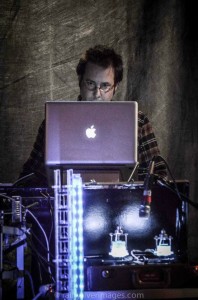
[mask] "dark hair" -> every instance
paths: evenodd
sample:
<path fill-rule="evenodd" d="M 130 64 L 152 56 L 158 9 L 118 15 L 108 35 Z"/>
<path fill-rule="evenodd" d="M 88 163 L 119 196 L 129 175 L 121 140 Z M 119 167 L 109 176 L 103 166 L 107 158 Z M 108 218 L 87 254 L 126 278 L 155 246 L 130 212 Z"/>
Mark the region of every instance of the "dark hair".
<path fill-rule="evenodd" d="M 79 84 L 81 84 L 82 79 L 85 72 L 86 66 L 88 62 L 91 62 L 97 65 L 102 67 L 107 68 L 110 66 L 112 66 L 114 70 L 115 74 L 114 83 L 115 85 L 122 81 L 123 75 L 123 62 L 121 56 L 116 53 L 113 49 L 102 45 L 96 45 L 95 47 L 91 48 L 88 49 L 85 53 L 80 59 L 78 64 L 76 70 L 79 80 Z"/>

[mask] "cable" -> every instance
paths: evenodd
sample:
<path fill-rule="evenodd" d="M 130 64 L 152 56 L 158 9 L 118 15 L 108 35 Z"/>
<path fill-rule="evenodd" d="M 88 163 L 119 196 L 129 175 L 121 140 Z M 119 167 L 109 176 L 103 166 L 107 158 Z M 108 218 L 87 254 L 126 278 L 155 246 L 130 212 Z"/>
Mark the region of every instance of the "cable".
<path fill-rule="evenodd" d="M 32 300 L 36 300 L 37 299 L 41 296 L 43 296 L 43 292 L 39 292 Z"/>
<path fill-rule="evenodd" d="M 54 285 L 52 284 L 45 284 L 47 285 L 42 285 L 39 289 L 39 293 L 31 300 L 35 300 L 37 299 L 41 296 L 45 296 L 48 292 L 51 292 L 52 288 Z"/>
<path fill-rule="evenodd" d="M 43 228 L 40 223 L 34 215 L 28 208 L 27 211 L 32 217 L 36 222 L 41 230 L 45 238 L 47 249 L 47 260 L 49 265 L 48 266 L 48 271 L 51 276 L 52 276 L 52 274 L 50 266 L 50 255 L 49 242 L 46 234 Z"/>
<path fill-rule="evenodd" d="M 29 174 L 24 176 L 20 178 L 13 183 L 13 187 L 19 186 L 17 185 L 20 184 L 22 181 L 24 185 L 24 181 L 25 182 L 28 180 L 30 180 L 28 179 L 36 175 L 34 174 L 36 173 L 31 173 Z"/>
<path fill-rule="evenodd" d="M 187 196 L 180 192 L 176 191 L 166 182 L 161 179 L 159 179 L 158 178 L 157 183 L 160 185 L 172 191 L 173 192 L 178 195 L 179 192 L 180 200 L 182 200 L 183 198 L 184 201 L 192 206 L 197 209 L 198 209 L 198 203 L 196 203 L 189 198 Z"/>
<path fill-rule="evenodd" d="M 177 194 L 178 197 L 181 201 L 182 203 L 182 199 L 186 202 L 193 206 L 194 208 L 198 209 L 198 203 L 196 203 L 180 192 L 179 192 L 177 184 L 174 177 L 173 176 L 168 165 L 166 161 L 162 156 L 158 155 L 159 156 L 155 156 L 154 159 L 157 159 L 155 158 L 160 157 L 164 162 L 166 166 L 172 180 L 174 185 L 174 188 L 172 188 L 168 182 L 159 176 L 158 176 L 157 180 L 158 184 L 159 184 L 169 189 L 173 192 Z"/>
<path fill-rule="evenodd" d="M 35 221 L 39 227 L 45 238 L 47 250 L 47 257 L 48 267 L 48 271 L 52 278 L 53 278 L 50 266 L 50 257 L 49 242 L 46 234 L 43 228 L 40 223 L 31 211 L 24 206 L 25 205 L 20 204 L 23 209 L 25 210 L 25 214 L 28 213 L 31 215 L 31 216 Z M 11 201 L 16 201 L 13 198 L 1 193 L 0 192 L 0 196 L 1 196 Z"/>
<path fill-rule="evenodd" d="M 136 163 L 127 181 L 128 184 L 130 182 L 133 181 L 132 178 L 139 164 L 139 162 L 136 162 Z"/>
<path fill-rule="evenodd" d="M 33 297 L 35 296 L 34 286 L 33 282 L 32 277 L 29 271 L 25 270 L 25 274 L 29 279 L 32 293 Z"/>
<path fill-rule="evenodd" d="M 51 240 L 54 227 L 54 223 L 53 212 L 53 207 L 50 200 L 51 198 L 50 194 L 48 193 L 46 194 L 48 195 L 46 195 L 40 191 L 41 195 L 47 199 L 47 203 L 49 204 L 49 210 L 52 222 L 50 223 L 52 224 L 51 227 L 48 240 L 49 240 L 50 243 Z"/>

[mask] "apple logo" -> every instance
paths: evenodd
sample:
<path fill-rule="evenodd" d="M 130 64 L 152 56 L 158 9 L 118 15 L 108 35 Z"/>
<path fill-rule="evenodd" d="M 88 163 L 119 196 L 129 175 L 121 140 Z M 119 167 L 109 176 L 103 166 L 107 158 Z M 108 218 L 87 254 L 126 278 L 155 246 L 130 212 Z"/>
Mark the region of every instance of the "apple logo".
<path fill-rule="evenodd" d="M 86 129 L 86 136 L 90 139 L 97 137 L 96 136 L 96 127 L 95 129 L 94 125 L 90 126 L 90 127 Z"/>

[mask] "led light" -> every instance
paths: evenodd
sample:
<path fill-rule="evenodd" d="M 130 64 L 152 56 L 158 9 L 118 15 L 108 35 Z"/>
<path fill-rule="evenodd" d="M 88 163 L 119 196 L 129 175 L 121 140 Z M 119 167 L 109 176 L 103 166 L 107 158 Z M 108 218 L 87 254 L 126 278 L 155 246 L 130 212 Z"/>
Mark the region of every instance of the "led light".
<path fill-rule="evenodd" d="M 56 292 L 55 296 L 57 300 L 61 298 L 67 297 L 67 299 L 78 300 L 83 300 L 84 296 L 84 264 L 83 241 L 83 221 L 82 180 L 79 174 L 73 174 L 73 170 L 67 170 L 67 185 L 65 189 L 61 182 L 60 170 L 55 170 L 55 183 L 54 187 L 55 191 L 55 202 L 54 206 L 55 224 L 55 252 L 56 274 Z"/>
<path fill-rule="evenodd" d="M 68 281 L 71 281 L 72 291 L 71 290 L 72 295 L 72 299 L 83 299 L 84 283 L 84 266 L 83 243 L 83 215 L 82 186 L 82 182 L 81 178 L 79 174 L 72 174 L 72 185 L 70 193 L 72 196 L 72 201 L 70 202 L 71 206 L 71 222 L 72 220 L 71 229 L 72 234 L 71 245 L 72 250 L 71 255 L 71 262 L 72 260 L 71 269 L 71 276 Z"/>

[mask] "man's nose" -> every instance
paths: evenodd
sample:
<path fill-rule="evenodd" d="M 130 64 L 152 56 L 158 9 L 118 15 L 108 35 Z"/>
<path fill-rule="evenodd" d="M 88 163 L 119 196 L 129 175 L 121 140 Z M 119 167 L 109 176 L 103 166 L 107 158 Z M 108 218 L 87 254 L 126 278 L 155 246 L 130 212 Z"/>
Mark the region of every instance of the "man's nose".
<path fill-rule="evenodd" d="M 95 90 L 95 94 L 96 98 L 100 98 L 101 96 L 101 94 L 100 87 L 97 86 Z"/>

